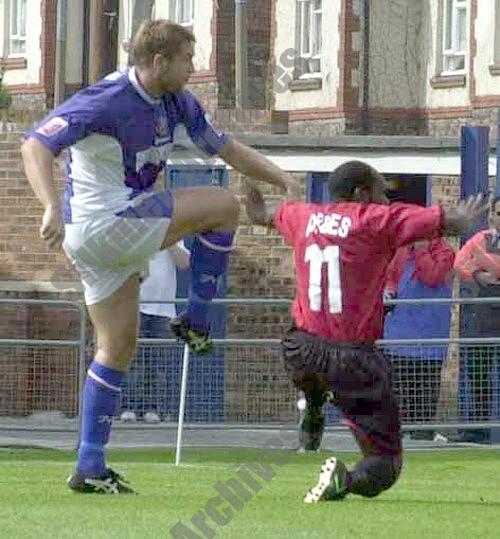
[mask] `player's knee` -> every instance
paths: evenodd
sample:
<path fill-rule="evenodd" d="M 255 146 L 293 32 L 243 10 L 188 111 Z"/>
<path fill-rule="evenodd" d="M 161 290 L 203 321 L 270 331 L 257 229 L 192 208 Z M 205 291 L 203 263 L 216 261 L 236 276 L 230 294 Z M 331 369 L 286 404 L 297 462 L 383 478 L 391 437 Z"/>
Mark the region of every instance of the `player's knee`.
<path fill-rule="evenodd" d="M 384 491 L 392 487 L 398 479 L 402 468 L 402 461 L 401 456 L 389 456 L 385 457 L 380 457 L 379 464 L 375 469 L 372 470 L 372 480 L 369 487 L 363 494 L 366 497 L 375 497 Z"/>
<path fill-rule="evenodd" d="M 394 485 L 398 479 L 400 475 L 402 466 L 402 460 L 400 454 L 399 456 L 387 457 L 387 468 L 385 476 L 385 480 L 383 483 L 383 489 L 381 490 L 386 490 Z"/>
<path fill-rule="evenodd" d="M 120 339 L 110 341 L 108 340 L 102 340 L 98 342 L 96 358 L 97 358 L 107 366 L 121 370 L 127 368 L 135 352 L 137 344 L 136 332 L 132 332 L 123 335 Z"/>

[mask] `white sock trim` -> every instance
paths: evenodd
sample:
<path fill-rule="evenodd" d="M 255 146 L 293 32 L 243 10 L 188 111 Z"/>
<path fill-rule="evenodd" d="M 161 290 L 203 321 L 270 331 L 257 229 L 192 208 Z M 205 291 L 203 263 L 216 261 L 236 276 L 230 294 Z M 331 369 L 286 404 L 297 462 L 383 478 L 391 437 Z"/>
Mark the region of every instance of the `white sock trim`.
<path fill-rule="evenodd" d="M 90 369 L 88 369 L 87 374 L 88 376 L 98 383 L 109 389 L 113 390 L 117 392 L 121 392 L 121 388 L 113 385 L 109 383 L 100 377 L 96 374 Z"/>
<path fill-rule="evenodd" d="M 197 239 L 206 247 L 215 251 L 220 252 L 230 252 L 234 250 L 235 250 L 234 241 L 234 237 L 233 239 L 233 243 L 231 246 L 227 247 L 222 246 L 218 245 L 212 243 L 202 236 L 203 235 L 198 234 L 197 236 L 196 234 Z"/>

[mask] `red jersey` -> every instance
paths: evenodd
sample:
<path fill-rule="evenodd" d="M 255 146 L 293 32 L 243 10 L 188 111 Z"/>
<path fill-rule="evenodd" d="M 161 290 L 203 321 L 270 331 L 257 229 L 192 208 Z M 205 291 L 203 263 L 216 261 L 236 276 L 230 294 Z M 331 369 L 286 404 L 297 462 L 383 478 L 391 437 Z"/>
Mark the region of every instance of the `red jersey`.
<path fill-rule="evenodd" d="M 292 309 L 292 316 L 297 327 L 330 341 L 343 342 L 372 342 L 381 337 L 383 324 L 383 290 L 387 268 L 397 249 L 420 239 L 431 239 L 439 235 L 442 223 L 442 209 L 438 206 L 426 208 L 408 204 L 383 205 L 341 201 L 329 204 L 313 204 L 298 202 L 285 202 L 278 208 L 274 217 L 275 226 L 293 249 L 296 275 L 296 294 Z"/>

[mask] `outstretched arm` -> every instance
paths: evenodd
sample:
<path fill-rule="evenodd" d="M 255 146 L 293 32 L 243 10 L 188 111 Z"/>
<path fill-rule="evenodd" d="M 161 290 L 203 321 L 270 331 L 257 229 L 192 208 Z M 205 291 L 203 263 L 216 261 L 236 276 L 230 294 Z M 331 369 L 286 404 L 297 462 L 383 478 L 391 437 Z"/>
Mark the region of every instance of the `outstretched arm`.
<path fill-rule="evenodd" d="M 296 182 L 293 176 L 289 173 L 281 169 L 263 155 L 252 148 L 241 143 L 231 138 L 228 143 L 219 153 L 220 157 L 242 174 L 276 185 L 287 191 L 291 190 L 295 186 Z"/>
<path fill-rule="evenodd" d="M 369 220 L 371 228 L 379 234 L 387 234 L 386 239 L 393 247 L 398 248 L 420 240 L 433 238 L 439 235 L 462 235 L 472 228 L 487 211 L 489 204 L 485 202 L 483 196 L 479 195 L 459 202 L 455 208 L 443 208 L 436 205 L 426 208 L 410 204 L 395 204 L 383 207 L 375 205 L 366 212 L 365 218 Z"/>

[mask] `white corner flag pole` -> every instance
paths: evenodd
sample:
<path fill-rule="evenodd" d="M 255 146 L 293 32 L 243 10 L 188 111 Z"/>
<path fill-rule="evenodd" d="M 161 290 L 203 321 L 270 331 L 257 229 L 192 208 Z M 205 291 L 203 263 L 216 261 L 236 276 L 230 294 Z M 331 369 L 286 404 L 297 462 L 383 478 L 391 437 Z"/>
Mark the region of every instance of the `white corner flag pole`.
<path fill-rule="evenodd" d="M 175 466 L 179 466 L 181 457 L 182 441 L 183 427 L 185 412 L 185 405 L 186 395 L 189 364 L 189 348 L 186 343 L 184 346 L 183 360 L 181 384 L 179 409 L 178 422 L 177 439 L 175 459 Z"/>

